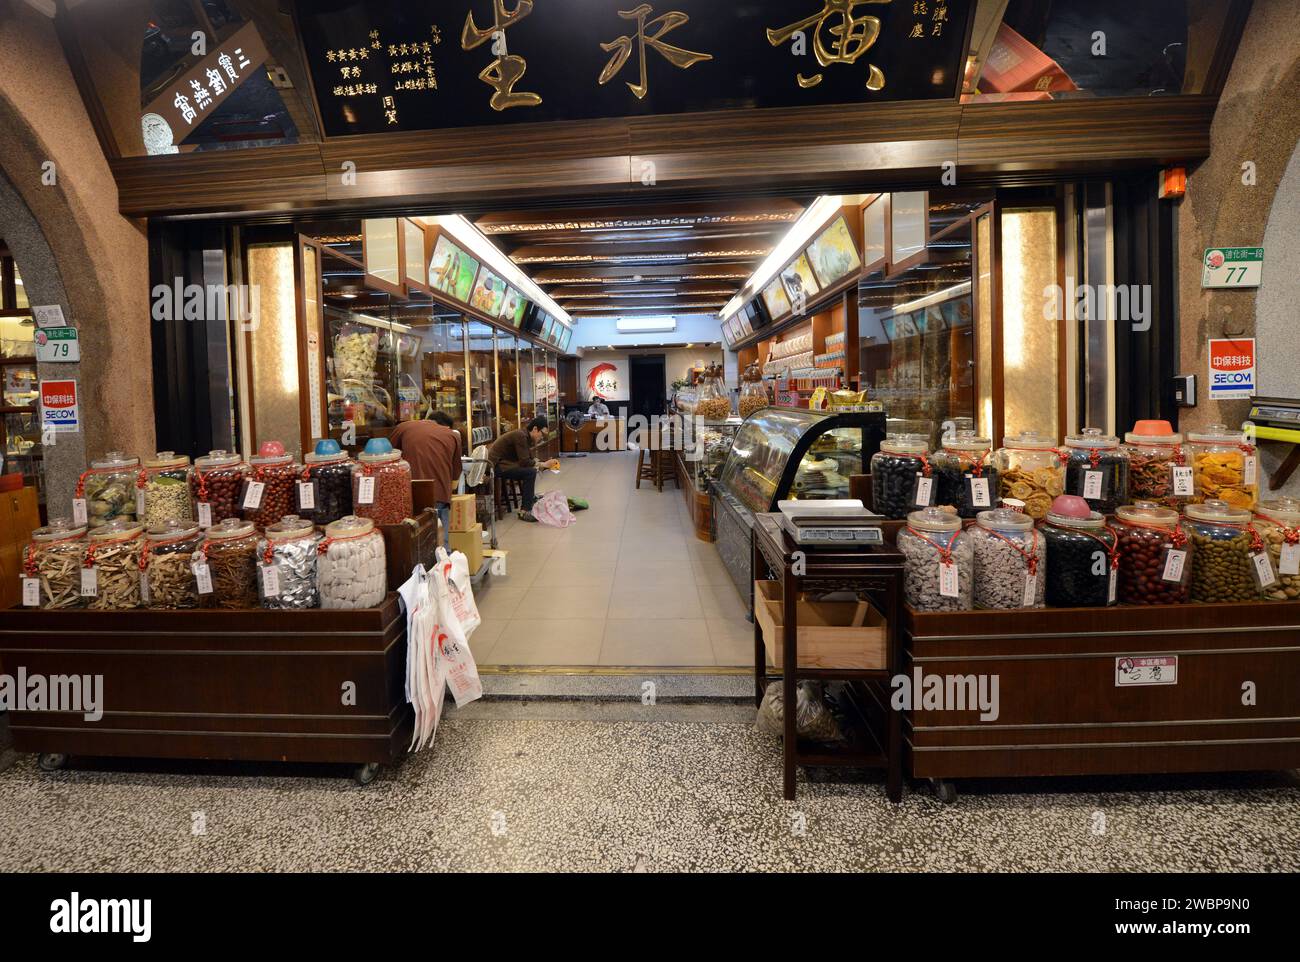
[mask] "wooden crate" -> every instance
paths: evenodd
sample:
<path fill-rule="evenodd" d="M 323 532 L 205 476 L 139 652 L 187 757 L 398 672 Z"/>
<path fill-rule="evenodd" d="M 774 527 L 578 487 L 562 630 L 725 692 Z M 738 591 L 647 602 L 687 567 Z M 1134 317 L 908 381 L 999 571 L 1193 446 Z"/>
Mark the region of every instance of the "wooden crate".
<path fill-rule="evenodd" d="M 884 617 L 872 606 L 864 602 L 813 602 L 800 598 L 797 603 L 797 631 L 798 663 L 801 668 L 820 668 L 874 670 L 887 668 L 888 660 L 886 648 L 887 632 Z M 767 653 L 773 665 L 779 668 L 782 663 L 783 605 L 780 586 L 776 581 L 756 580 L 755 584 L 755 617 L 761 628 Z M 854 621 L 861 613 L 861 626 L 854 627 Z"/>

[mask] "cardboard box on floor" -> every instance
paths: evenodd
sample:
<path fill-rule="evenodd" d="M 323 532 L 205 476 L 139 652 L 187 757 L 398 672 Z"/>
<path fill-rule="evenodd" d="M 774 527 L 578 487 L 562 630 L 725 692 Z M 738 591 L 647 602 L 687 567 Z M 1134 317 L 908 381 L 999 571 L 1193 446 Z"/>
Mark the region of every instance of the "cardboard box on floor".
<path fill-rule="evenodd" d="M 468 532 L 476 526 L 476 496 L 472 494 L 452 495 L 449 526 L 452 532 Z"/>
<path fill-rule="evenodd" d="M 476 574 L 482 566 L 483 560 L 483 528 L 481 524 L 476 523 L 471 530 L 465 531 L 452 530 L 450 534 L 450 546 L 452 551 L 460 551 L 466 556 L 471 574 Z"/>

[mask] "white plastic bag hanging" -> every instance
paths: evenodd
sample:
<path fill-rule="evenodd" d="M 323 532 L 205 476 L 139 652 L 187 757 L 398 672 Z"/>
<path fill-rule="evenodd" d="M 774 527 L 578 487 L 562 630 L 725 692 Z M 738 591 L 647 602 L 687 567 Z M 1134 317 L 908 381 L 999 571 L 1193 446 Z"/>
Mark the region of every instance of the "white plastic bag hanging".
<path fill-rule="evenodd" d="M 423 747 L 433 708 L 432 692 L 430 688 L 428 660 L 430 656 L 432 636 L 437 626 L 438 609 L 433 580 L 422 565 L 416 565 L 410 578 L 397 590 L 406 613 L 407 625 L 407 659 L 405 681 L 405 698 L 414 707 L 415 719 L 409 751 Z"/>
<path fill-rule="evenodd" d="M 467 640 L 481 623 L 481 617 L 474 597 L 467 556 L 458 551 L 448 555 L 446 549 L 439 547 L 436 556 L 441 573 L 447 584 L 450 604 L 459 622 L 460 627 Z"/>
<path fill-rule="evenodd" d="M 438 549 L 439 564 L 434 575 L 434 588 L 439 601 L 438 646 L 448 687 L 450 687 L 457 706 L 461 707 L 482 697 L 482 685 L 470 647 L 456 608 L 455 598 L 457 593 L 453 583 L 458 559 L 464 571 L 466 591 L 463 596 L 473 605 L 472 592 L 469 588 L 467 560 L 460 552 L 448 557 L 444 549 Z M 473 608 L 473 615 L 477 620 L 477 609 Z"/>

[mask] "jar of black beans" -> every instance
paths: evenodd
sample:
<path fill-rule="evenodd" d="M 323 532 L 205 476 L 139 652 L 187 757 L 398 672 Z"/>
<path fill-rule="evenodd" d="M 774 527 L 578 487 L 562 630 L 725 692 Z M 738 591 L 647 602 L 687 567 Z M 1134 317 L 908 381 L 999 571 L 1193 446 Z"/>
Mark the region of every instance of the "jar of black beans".
<path fill-rule="evenodd" d="M 875 512 L 889 519 L 900 520 L 916 509 L 937 505 L 938 492 L 933 470 L 928 455 L 928 444 L 923 436 L 905 434 L 886 438 L 871 459 L 872 494 Z"/>
<path fill-rule="evenodd" d="M 932 460 L 938 490 L 936 503 L 954 507 L 961 518 L 973 519 L 981 511 L 995 507 L 999 499 L 999 479 L 997 470 L 992 464 L 991 439 L 978 437 L 972 430 L 947 436 L 940 450 L 935 453 Z"/>
<path fill-rule="evenodd" d="M 1049 575 L 1046 586 L 1046 603 L 1053 607 L 1103 607 L 1116 603 L 1118 590 L 1118 572 L 1115 534 L 1106 526 L 1105 516 L 1094 510 L 1087 518 L 1066 517 L 1051 511 L 1040 524 L 1039 530 L 1046 544 L 1047 568 Z"/>
<path fill-rule="evenodd" d="M 1120 448 L 1118 438 L 1106 435 L 1098 428 L 1085 428 L 1080 434 L 1065 437 L 1067 453 L 1065 493 L 1085 498 L 1092 509 L 1106 515 L 1113 514 L 1118 507 L 1129 502 L 1129 460 L 1127 452 Z"/>
<path fill-rule="evenodd" d="M 327 453 L 309 453 L 304 457 L 305 465 L 301 481 L 297 487 L 297 514 L 319 526 L 328 524 L 353 514 L 352 478 L 355 465 L 343 451 Z"/>

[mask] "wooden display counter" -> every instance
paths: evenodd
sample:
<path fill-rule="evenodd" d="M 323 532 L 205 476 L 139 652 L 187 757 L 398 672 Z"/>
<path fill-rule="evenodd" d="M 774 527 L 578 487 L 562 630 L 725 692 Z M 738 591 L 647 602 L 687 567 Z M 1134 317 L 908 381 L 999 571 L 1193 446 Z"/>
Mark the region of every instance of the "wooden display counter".
<path fill-rule="evenodd" d="M 1091 609 L 903 613 L 904 663 L 908 674 L 998 676 L 999 710 L 996 720 L 981 721 L 978 711 L 925 710 L 921 705 L 907 715 L 907 743 L 911 774 L 931 778 L 1269 770 L 1300 768 L 1300 603 L 1278 602 Z M 1119 660 L 1144 657 L 1176 659 L 1175 681 L 1168 682 L 1172 661 L 1161 666 L 1162 684 L 1118 684 Z"/>
<path fill-rule="evenodd" d="M 682 451 L 675 451 L 672 456 L 677 478 L 677 483 L 686 501 L 694 526 L 695 534 L 698 539 L 710 543 L 714 542 L 712 497 L 710 493 L 700 490 L 694 485 L 695 472 L 692 465 L 685 462 Z"/>
<path fill-rule="evenodd" d="M 608 450 L 619 451 L 625 450 L 627 446 L 626 423 L 623 419 L 610 419 L 606 420 L 583 420 L 576 430 L 566 422 L 562 422 L 561 449 L 563 453 L 595 453 L 602 450 L 597 441 L 601 434 L 612 426 L 612 442 L 614 446 Z"/>
<path fill-rule="evenodd" d="M 244 611 L 169 611 L 7 610 L 0 631 L 0 671 L 13 675 L 22 666 L 28 675 L 103 675 L 102 719 L 87 722 L 81 713 L 11 712 L 10 725 L 15 750 L 42 754 L 384 764 L 400 759 L 410 740 L 413 716 L 404 694 L 406 657 L 405 620 L 396 595 L 390 593 L 381 607 L 366 610 Z M 354 685 L 355 698 L 345 700 L 345 686 Z"/>

